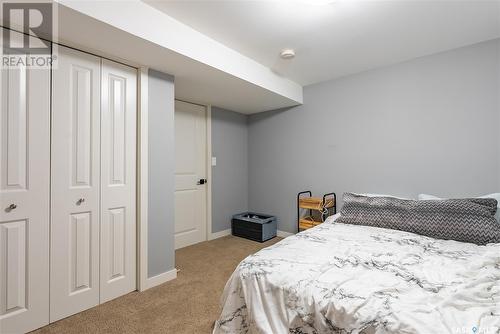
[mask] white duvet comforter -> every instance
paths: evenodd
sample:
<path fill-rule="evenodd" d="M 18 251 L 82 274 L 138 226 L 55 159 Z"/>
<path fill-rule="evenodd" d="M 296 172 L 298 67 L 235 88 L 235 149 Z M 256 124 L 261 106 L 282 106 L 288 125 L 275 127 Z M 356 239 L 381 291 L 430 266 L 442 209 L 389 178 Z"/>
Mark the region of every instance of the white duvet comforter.
<path fill-rule="evenodd" d="M 481 246 L 461 242 L 438 240 L 405 232 L 370 227 L 339 224 L 329 221 L 317 227 L 287 238 L 276 244 L 248 257 L 240 263 L 226 285 L 222 298 L 223 311 L 215 325 L 214 333 L 413 333 L 434 334 L 447 333 L 500 334 L 500 243 Z"/>

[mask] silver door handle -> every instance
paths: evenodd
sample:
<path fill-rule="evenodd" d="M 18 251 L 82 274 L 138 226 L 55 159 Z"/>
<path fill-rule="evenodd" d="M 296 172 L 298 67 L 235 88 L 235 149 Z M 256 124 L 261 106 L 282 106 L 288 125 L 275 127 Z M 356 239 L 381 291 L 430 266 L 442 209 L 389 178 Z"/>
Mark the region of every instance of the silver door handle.
<path fill-rule="evenodd" d="M 77 205 L 81 205 L 85 200 L 84 198 L 79 198 L 81 199 L 78 199 L 76 203 Z"/>

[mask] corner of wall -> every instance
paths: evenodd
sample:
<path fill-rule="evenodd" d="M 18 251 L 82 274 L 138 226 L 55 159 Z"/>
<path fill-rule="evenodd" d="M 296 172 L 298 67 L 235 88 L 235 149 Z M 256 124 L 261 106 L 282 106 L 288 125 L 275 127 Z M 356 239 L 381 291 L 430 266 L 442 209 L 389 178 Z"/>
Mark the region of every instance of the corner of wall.
<path fill-rule="evenodd" d="M 148 230 L 148 278 L 159 277 L 171 277 L 175 264 L 174 233 L 174 175 L 175 167 L 174 144 L 174 76 L 149 69 L 148 74 Z"/>
<path fill-rule="evenodd" d="M 212 155 L 217 158 L 217 165 L 212 168 L 212 233 L 211 238 L 215 238 L 230 233 L 230 220 L 232 215 L 238 213 L 248 210 L 248 188 L 249 184 L 248 169 L 248 116 L 246 115 L 212 106 Z"/>

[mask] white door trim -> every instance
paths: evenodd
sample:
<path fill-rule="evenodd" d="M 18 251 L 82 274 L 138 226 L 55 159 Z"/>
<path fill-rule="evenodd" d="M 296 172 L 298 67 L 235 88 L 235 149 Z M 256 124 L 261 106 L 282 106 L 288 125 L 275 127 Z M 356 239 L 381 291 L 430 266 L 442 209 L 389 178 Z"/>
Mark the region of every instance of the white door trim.
<path fill-rule="evenodd" d="M 206 142 L 206 172 L 208 183 L 207 181 L 206 212 L 206 241 L 215 239 L 212 233 L 212 186 L 213 182 L 212 175 L 212 105 L 208 104 L 208 105 L 201 104 L 179 99 L 174 99 L 176 100 L 193 104 L 197 104 L 206 108 L 206 124 L 207 128 L 206 135 L 207 135 Z"/>
<path fill-rule="evenodd" d="M 137 199 L 137 238 L 138 242 L 137 253 L 137 269 L 137 287 L 138 291 L 143 291 L 149 288 L 148 283 L 148 69 L 146 66 L 139 69 L 138 82 L 138 114 L 137 135 L 138 140 L 137 147 L 137 173 L 138 177 L 137 192 L 138 190 Z"/>
<path fill-rule="evenodd" d="M 212 174 L 212 106 L 207 104 L 206 109 L 206 113 L 207 121 L 206 119 L 207 132 L 206 130 L 207 135 L 206 144 L 207 142 L 206 167 L 206 173 L 208 181 L 207 186 L 207 194 L 206 198 L 207 202 L 206 209 L 206 225 L 207 223 L 206 232 L 206 241 L 211 240 L 212 232 L 212 181 L 213 183 Z"/>
<path fill-rule="evenodd" d="M 201 107 L 205 110 L 205 129 L 206 135 L 204 139 L 206 148 L 205 149 L 205 161 L 203 169 L 205 177 L 208 181 L 205 188 L 205 227 L 204 225 L 205 230 L 203 233 L 203 240 L 201 242 L 210 240 L 211 233 L 212 215 L 212 210 L 211 206 L 212 200 L 212 186 L 211 188 L 212 180 L 211 159 L 212 155 L 211 138 L 211 105 L 204 104 L 175 98 L 175 102 L 185 103 L 191 105 Z M 184 247 L 183 245 L 175 248 L 178 249 Z M 177 246 L 177 240 L 176 243 Z"/>
<path fill-rule="evenodd" d="M 141 290 L 138 290 L 141 292 L 151 288 L 167 282 L 176 278 L 177 276 L 177 271 L 179 271 L 175 268 L 168 271 L 149 278 L 146 278 L 141 286 Z"/>

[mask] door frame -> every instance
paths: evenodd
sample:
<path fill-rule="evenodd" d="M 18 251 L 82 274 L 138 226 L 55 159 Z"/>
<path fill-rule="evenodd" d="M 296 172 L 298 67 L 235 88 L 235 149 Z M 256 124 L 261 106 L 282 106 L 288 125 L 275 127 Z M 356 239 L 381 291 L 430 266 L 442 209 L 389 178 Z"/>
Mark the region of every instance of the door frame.
<path fill-rule="evenodd" d="M 211 104 L 206 106 L 207 128 L 207 141 L 206 139 L 207 147 L 206 171 L 208 180 L 207 187 L 207 204 L 206 208 L 207 214 L 206 225 L 207 223 L 206 232 L 206 241 L 212 240 L 212 185 L 213 181 L 212 174 L 212 157 L 213 159 L 212 150 L 212 108 Z"/>
<path fill-rule="evenodd" d="M 137 102 L 138 106 L 137 135 L 138 142 L 137 147 L 137 241 L 137 290 L 141 292 L 153 287 L 171 280 L 177 278 L 177 269 L 173 269 L 164 273 L 152 277 L 148 277 L 148 77 L 149 67 L 138 67 L 138 95 Z M 174 99 L 174 104 L 176 100 L 199 105 L 205 107 L 206 111 L 207 138 L 206 139 L 206 174 L 208 179 L 206 192 L 206 241 L 211 240 L 212 230 L 212 167 L 211 163 L 212 159 L 212 116 L 211 105 L 196 103 L 179 99 Z"/>
<path fill-rule="evenodd" d="M 206 104 L 198 103 L 181 99 L 175 98 L 173 102 L 178 101 L 196 105 L 204 107 L 206 112 L 205 116 L 206 126 L 206 154 L 205 169 L 207 180 L 208 180 L 206 190 L 206 230 L 205 241 L 212 240 L 212 197 L 212 154 L 212 116 L 211 118 L 212 110 L 212 106 Z"/>

